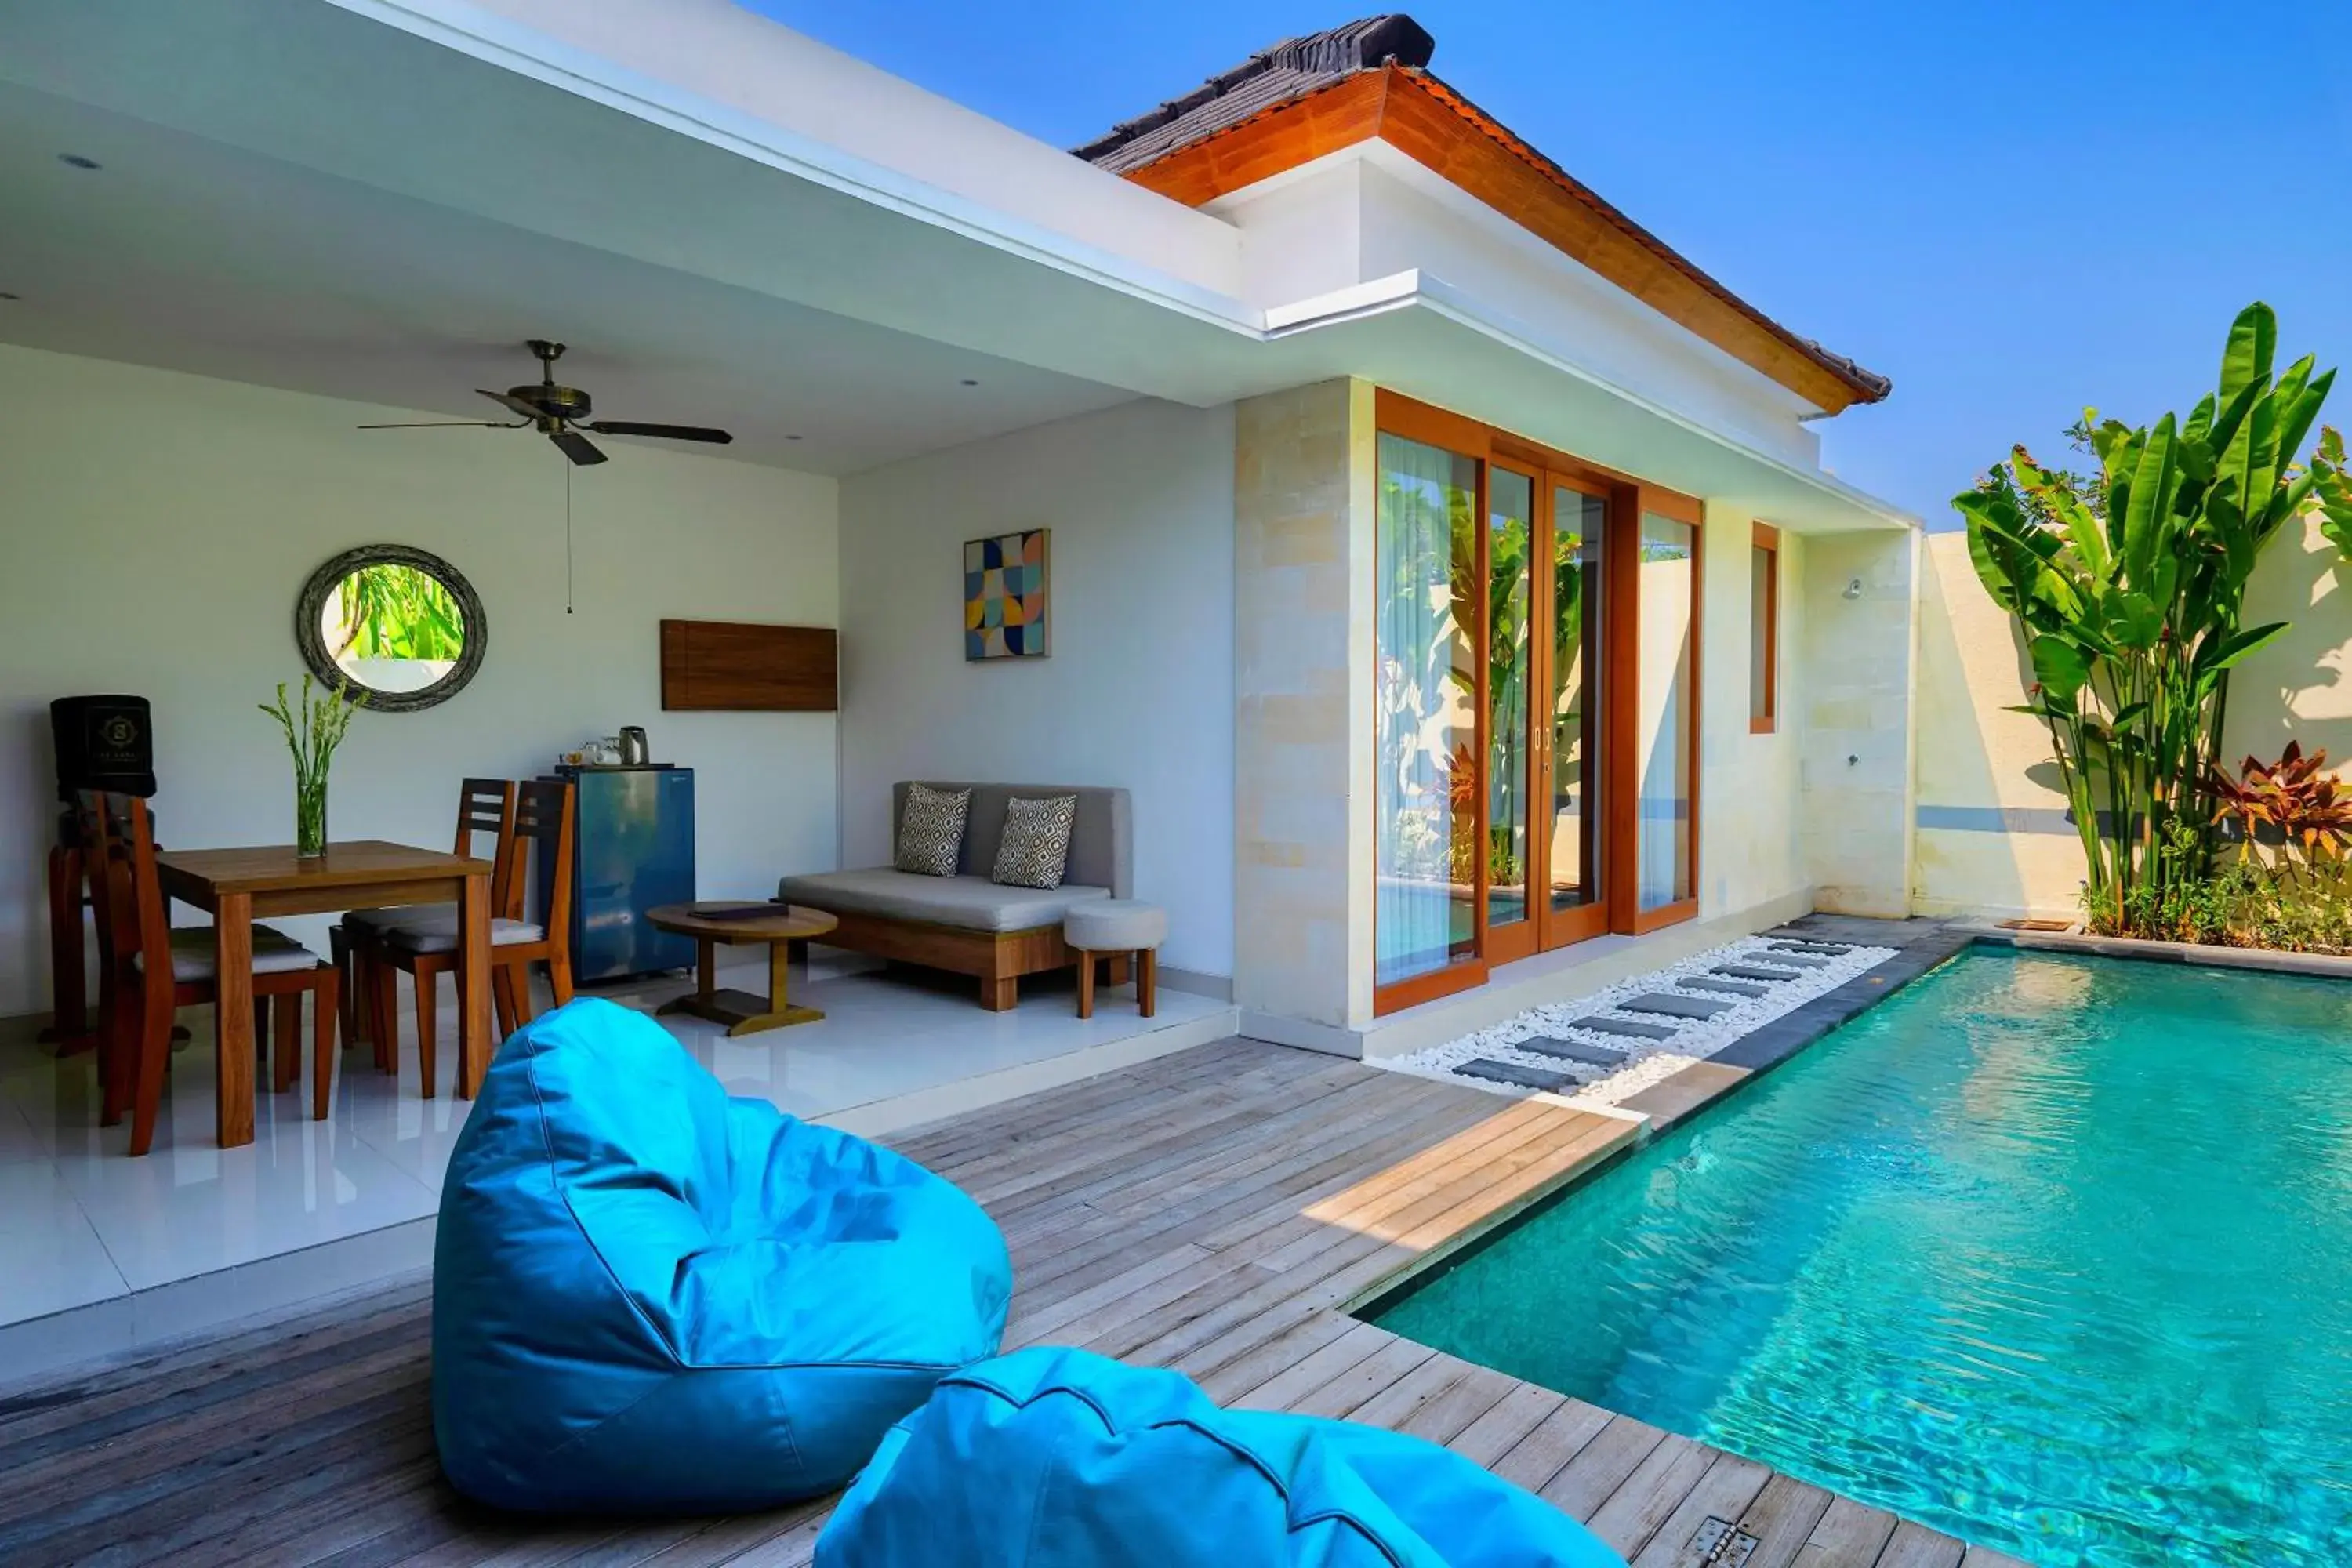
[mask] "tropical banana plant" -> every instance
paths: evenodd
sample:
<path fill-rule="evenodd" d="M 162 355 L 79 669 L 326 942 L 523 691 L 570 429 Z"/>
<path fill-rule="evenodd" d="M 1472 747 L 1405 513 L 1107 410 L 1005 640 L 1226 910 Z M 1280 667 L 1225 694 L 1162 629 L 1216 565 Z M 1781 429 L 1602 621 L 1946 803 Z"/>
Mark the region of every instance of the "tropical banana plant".
<path fill-rule="evenodd" d="M 2037 461 L 2022 447 L 1953 503 L 1966 520 L 1971 558 L 1989 593 L 2020 622 L 2035 680 L 2023 710 L 2043 719 L 2086 862 L 2085 900 L 2093 919 L 2121 924 L 2135 890 L 2202 876 L 2214 847 L 2212 790 L 2232 668 L 2285 631 L 2286 624 L 2242 625 L 2246 584 L 2263 548 L 2309 504 L 2324 479 L 2340 486 L 2346 541 L 2352 542 L 2352 482 L 2344 478 L 2340 441 L 2304 470 L 2294 463 L 2334 381 L 2307 355 L 2273 376 L 2276 316 L 2259 301 L 2240 313 L 2230 331 L 2217 386 L 2181 421 L 2172 414 L 2137 429 L 2086 410 L 2084 422 L 2101 472 L 2087 483 Z"/>

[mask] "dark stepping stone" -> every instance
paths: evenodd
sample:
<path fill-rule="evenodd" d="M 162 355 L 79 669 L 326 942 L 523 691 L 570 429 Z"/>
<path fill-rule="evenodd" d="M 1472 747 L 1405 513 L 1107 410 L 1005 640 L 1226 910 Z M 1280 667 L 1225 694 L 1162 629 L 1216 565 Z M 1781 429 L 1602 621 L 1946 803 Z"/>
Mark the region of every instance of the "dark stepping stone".
<path fill-rule="evenodd" d="M 1778 983 L 1796 980 L 1801 977 L 1798 971 L 1751 964 L 1736 963 L 1716 966 L 1712 971 L 1713 974 L 1734 977 L 1738 979 Z"/>
<path fill-rule="evenodd" d="M 1842 955 L 1853 951 L 1850 945 L 1820 942 L 1797 939 L 1777 939 L 1770 944 L 1776 951 L 1812 952 L 1831 956 Z"/>
<path fill-rule="evenodd" d="M 1705 976 L 1695 976 L 1683 979 L 1677 983 L 1687 987 L 1721 994 L 1750 998 L 1764 996 L 1769 993 L 1769 986 Z"/>
<path fill-rule="evenodd" d="M 1571 1074 L 1487 1058 L 1479 1058 L 1462 1064 L 1452 1070 L 1463 1075 L 1542 1091 L 1554 1091 L 1578 1086 L 1580 1080 Z"/>
<path fill-rule="evenodd" d="M 1692 1019 L 1708 1019 L 1731 1009 L 1737 1005 L 1729 1000 L 1715 1000 L 1660 993 L 1637 996 L 1618 1005 L 1622 1010 Z"/>
<path fill-rule="evenodd" d="M 1673 1039 L 1677 1032 L 1673 1026 L 1637 1022 L 1598 1016 L 1572 1020 L 1571 1026 L 1618 1036 L 1655 1040 Z"/>
<path fill-rule="evenodd" d="M 1830 962 L 1830 957 L 1794 951 L 1774 949 L 1769 954 L 1771 963 L 1792 965 L 1809 969 L 1826 967 Z"/>
<path fill-rule="evenodd" d="M 1601 1047 L 1558 1037 L 1537 1037 L 1513 1042 L 1513 1048 L 1529 1053 L 1613 1068 L 1624 1064 L 1626 1058 L 1622 1052 Z"/>

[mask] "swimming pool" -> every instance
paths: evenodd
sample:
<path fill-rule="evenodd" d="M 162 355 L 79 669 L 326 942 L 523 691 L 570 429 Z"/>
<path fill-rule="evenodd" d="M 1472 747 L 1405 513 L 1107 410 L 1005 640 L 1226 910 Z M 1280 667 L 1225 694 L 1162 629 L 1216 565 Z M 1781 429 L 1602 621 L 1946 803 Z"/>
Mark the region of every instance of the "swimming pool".
<path fill-rule="evenodd" d="M 1375 1314 L 1391 1331 L 1721 1447 L 2041 1564 L 2336 1563 L 2352 1550 L 2352 984 L 2263 973 L 1975 949 L 1861 1016 L 1790 1063 L 1425 1279 Z"/>

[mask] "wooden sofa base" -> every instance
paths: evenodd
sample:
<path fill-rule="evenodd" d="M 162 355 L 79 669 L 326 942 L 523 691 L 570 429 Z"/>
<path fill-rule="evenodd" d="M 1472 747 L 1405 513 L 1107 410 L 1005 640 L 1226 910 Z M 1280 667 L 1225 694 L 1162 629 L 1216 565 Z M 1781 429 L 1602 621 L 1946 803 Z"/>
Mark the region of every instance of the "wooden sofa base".
<path fill-rule="evenodd" d="M 992 1011 L 1010 1010 L 1017 1005 L 1020 976 L 1075 967 L 1078 955 L 1064 942 L 1060 923 L 1018 931 L 994 932 L 865 914 L 836 912 L 837 927 L 818 940 L 822 943 L 904 963 L 973 976 L 980 981 L 980 1005 Z M 1112 960 L 1109 984 L 1116 985 L 1127 982 L 1124 958 Z"/>

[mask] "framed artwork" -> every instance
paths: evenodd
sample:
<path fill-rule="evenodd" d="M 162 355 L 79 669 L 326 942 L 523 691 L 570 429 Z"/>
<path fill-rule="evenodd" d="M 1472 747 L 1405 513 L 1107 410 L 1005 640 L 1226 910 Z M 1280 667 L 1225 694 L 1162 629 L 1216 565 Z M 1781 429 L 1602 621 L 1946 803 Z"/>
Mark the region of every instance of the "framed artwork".
<path fill-rule="evenodd" d="M 1050 652 L 1050 626 L 1048 530 L 1039 529 L 967 542 L 964 546 L 964 633 L 967 661 L 1045 656 Z"/>

